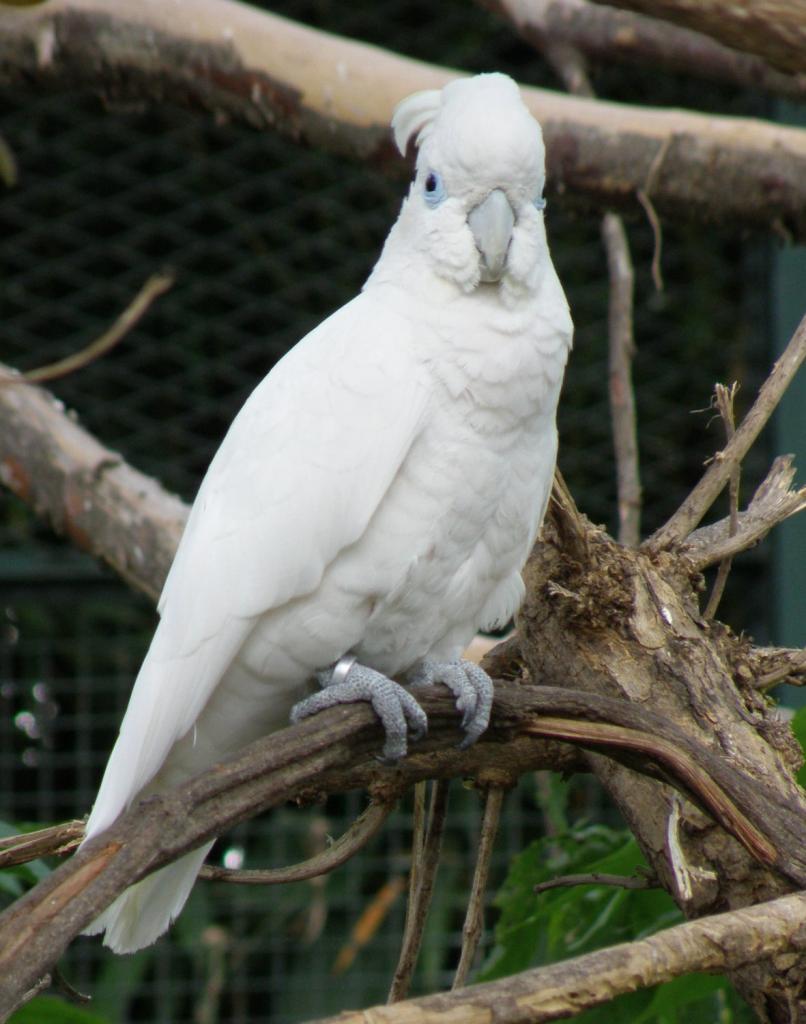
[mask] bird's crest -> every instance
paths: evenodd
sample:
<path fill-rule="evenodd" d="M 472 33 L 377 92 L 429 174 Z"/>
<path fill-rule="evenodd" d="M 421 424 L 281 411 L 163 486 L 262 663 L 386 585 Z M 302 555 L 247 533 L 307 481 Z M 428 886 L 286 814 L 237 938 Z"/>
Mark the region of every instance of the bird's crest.
<path fill-rule="evenodd" d="M 395 141 L 401 155 L 405 156 L 410 141 L 414 138 L 415 144 L 419 147 L 426 136 L 441 104 L 441 90 L 423 90 L 410 95 L 399 103 L 395 109 L 391 123 Z"/>

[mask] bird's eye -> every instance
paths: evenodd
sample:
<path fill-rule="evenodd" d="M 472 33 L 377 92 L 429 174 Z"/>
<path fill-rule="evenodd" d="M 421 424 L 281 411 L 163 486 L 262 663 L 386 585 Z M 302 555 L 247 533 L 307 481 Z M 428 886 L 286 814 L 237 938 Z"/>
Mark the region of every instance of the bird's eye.
<path fill-rule="evenodd" d="M 533 201 L 534 206 L 538 211 L 542 211 L 546 209 L 546 201 L 544 197 L 540 196 Z"/>
<path fill-rule="evenodd" d="M 424 194 L 426 202 L 432 207 L 437 205 L 443 201 L 446 197 L 444 186 L 440 175 L 436 172 L 430 171 L 427 176 L 424 185 Z"/>

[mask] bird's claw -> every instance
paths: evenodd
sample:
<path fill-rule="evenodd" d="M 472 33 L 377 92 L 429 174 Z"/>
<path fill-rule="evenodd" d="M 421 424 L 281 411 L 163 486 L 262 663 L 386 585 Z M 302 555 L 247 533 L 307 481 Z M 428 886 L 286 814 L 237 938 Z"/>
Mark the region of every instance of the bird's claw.
<path fill-rule="evenodd" d="M 473 744 L 488 727 L 493 701 L 493 683 L 491 677 L 475 663 L 464 660 L 441 662 L 426 659 L 419 664 L 415 672 L 408 677 L 413 685 L 430 685 L 436 683 L 444 683 L 456 697 L 456 707 L 462 714 L 461 726 L 465 734 L 459 745 L 459 749 L 465 749 Z"/>
<path fill-rule="evenodd" d="M 385 742 L 380 760 L 387 764 L 395 764 L 406 755 L 408 737 L 414 743 L 427 733 L 427 719 L 425 713 L 415 699 L 401 686 L 381 673 L 354 661 L 348 671 L 332 683 L 333 671 L 328 669 L 316 674 L 323 689 L 293 706 L 290 721 L 295 722 L 327 708 L 342 704 L 363 701 L 369 702 L 380 719 L 385 731 Z"/>

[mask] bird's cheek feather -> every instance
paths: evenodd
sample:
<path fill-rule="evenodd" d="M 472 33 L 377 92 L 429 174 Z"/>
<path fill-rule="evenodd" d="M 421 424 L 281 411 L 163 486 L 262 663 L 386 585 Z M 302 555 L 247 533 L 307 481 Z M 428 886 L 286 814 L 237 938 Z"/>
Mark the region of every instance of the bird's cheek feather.
<path fill-rule="evenodd" d="M 467 224 L 463 211 L 458 203 L 449 207 L 449 201 L 438 211 L 433 211 L 427 231 L 427 247 L 437 274 L 454 283 L 464 292 L 471 292 L 479 284 L 479 256 L 472 233 Z"/>

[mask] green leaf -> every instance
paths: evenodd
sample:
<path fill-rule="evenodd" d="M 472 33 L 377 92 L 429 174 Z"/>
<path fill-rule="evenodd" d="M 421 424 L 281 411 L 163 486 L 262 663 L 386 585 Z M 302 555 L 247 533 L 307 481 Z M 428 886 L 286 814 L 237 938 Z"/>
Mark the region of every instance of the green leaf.
<path fill-rule="evenodd" d="M 8 1024 L 108 1024 L 107 1019 L 58 998 L 49 996 L 38 996 L 14 1013 L 9 1019 Z"/>
<path fill-rule="evenodd" d="M 706 1022 L 717 1020 L 720 1015 L 715 1012 L 715 1001 L 711 998 L 720 991 L 724 992 L 728 983 L 724 977 L 701 974 L 690 974 L 656 987 L 652 992 L 652 998 L 643 1016 L 637 1020 L 634 1024 L 644 1024 L 644 1022 L 655 1021 L 671 1024 L 681 1019 L 681 1011 L 687 1010 L 685 1016 L 687 1024 L 692 1023 L 699 1018 L 687 1011 L 692 1005 L 702 1002 Z"/>
<path fill-rule="evenodd" d="M 502 912 L 496 930 L 496 946 L 482 974 L 482 980 L 491 980 L 534 966 L 550 963 L 619 942 L 641 938 L 682 918 L 668 894 L 659 890 L 631 890 L 592 884 L 551 890 L 538 896 L 533 891 L 535 884 L 561 875 L 583 873 L 635 874 L 646 865 L 630 832 L 610 829 L 600 825 L 582 825 L 560 836 L 536 840 L 512 862 L 509 875 L 495 901 Z"/>
<path fill-rule="evenodd" d="M 790 723 L 793 732 L 799 743 L 804 754 L 806 754 L 806 706 L 799 709 L 794 715 Z M 796 778 L 798 783 L 801 787 L 806 788 L 806 762 L 798 772 Z"/>
<path fill-rule="evenodd" d="M 680 921 L 682 916 L 667 893 L 660 890 L 630 890 L 593 884 L 553 889 L 536 896 L 532 890 L 537 883 L 563 875 L 599 873 L 633 875 L 646 868 L 640 851 L 630 831 L 583 824 L 560 835 L 532 842 L 511 864 L 508 876 L 496 900 L 501 912 L 496 929 L 496 946 L 478 980 L 493 980 L 532 967 L 552 963 L 610 945 L 640 939 Z M 629 993 L 571 1018 L 577 1024 L 752 1024 L 753 1014 L 723 977 L 691 974 L 660 986 Z"/>

